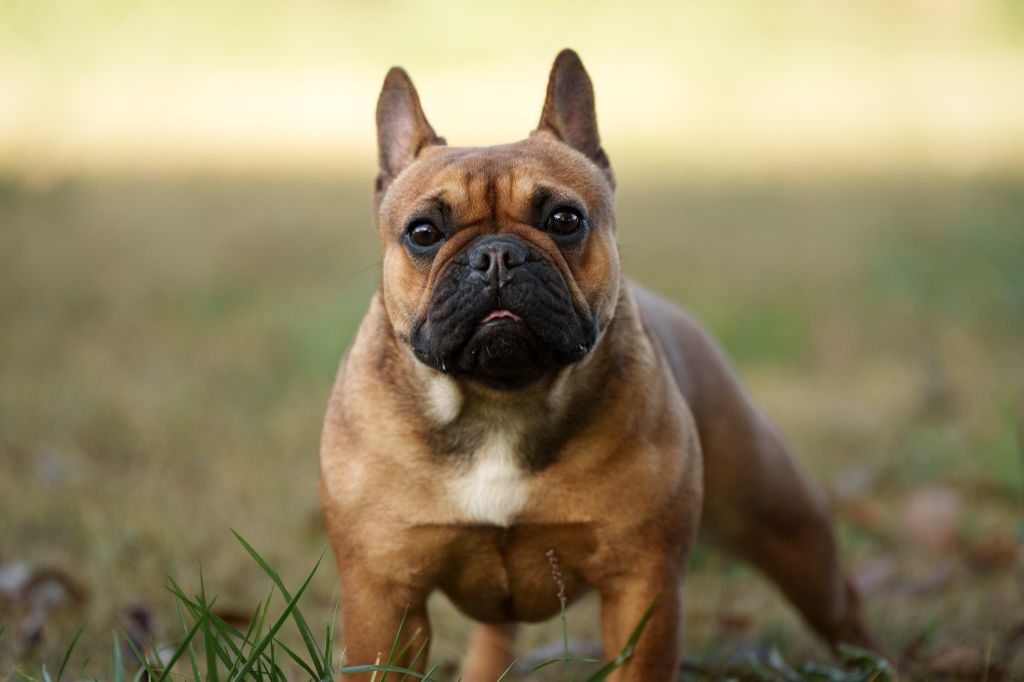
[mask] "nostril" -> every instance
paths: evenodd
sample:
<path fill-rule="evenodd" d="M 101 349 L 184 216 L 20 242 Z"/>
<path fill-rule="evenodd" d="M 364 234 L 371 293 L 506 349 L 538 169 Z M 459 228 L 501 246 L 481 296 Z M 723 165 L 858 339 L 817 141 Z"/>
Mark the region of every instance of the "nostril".
<path fill-rule="evenodd" d="M 478 271 L 485 272 L 490 269 L 492 260 L 490 252 L 481 250 L 472 255 L 471 266 Z"/>
<path fill-rule="evenodd" d="M 513 248 L 507 250 L 502 253 L 502 261 L 506 268 L 513 268 L 522 265 L 525 261 L 525 255 L 522 250 Z"/>

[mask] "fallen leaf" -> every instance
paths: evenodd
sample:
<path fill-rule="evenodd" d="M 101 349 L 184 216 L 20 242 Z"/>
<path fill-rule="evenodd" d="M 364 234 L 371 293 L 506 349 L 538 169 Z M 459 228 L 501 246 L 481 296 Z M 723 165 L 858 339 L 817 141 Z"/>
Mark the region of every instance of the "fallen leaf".
<path fill-rule="evenodd" d="M 43 631 L 48 615 L 52 610 L 71 605 L 79 605 L 87 599 L 88 592 L 64 570 L 48 567 L 36 567 L 28 562 L 18 562 L 0 567 L 0 599 L 13 610 L 17 610 L 25 614 L 22 619 L 19 628 L 22 645 L 29 651 L 39 646 L 43 638 Z"/>
<path fill-rule="evenodd" d="M 1015 562 L 1019 548 L 1018 543 L 1011 535 L 1002 533 L 993 533 L 969 545 L 966 551 L 968 560 L 973 568 L 980 571 L 988 571 L 1011 567 Z"/>
<path fill-rule="evenodd" d="M 752 630 L 756 627 L 757 623 L 756 619 L 751 614 L 742 612 L 726 612 L 719 615 L 718 621 L 722 629 L 729 633 L 738 634 L 748 632 Z"/>
<path fill-rule="evenodd" d="M 214 610 L 214 614 L 227 623 L 236 628 L 244 631 L 252 621 L 254 614 L 250 612 L 236 609 L 226 608 L 221 609 L 219 608 Z"/>

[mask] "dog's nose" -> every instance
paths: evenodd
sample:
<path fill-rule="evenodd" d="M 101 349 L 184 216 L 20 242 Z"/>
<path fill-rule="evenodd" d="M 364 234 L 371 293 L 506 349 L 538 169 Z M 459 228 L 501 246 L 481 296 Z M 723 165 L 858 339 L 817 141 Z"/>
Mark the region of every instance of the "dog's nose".
<path fill-rule="evenodd" d="M 502 236 L 495 235 L 477 239 L 470 248 L 468 254 L 469 263 L 473 270 L 489 283 L 504 283 L 509 277 L 510 271 L 524 264 L 526 260 L 527 252 L 526 246 L 517 240 Z"/>

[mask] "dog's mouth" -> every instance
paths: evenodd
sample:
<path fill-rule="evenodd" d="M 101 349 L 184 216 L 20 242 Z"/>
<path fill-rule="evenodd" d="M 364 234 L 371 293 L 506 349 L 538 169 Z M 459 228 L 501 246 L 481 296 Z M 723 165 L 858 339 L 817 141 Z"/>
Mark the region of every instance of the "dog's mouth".
<path fill-rule="evenodd" d="M 517 315 L 509 310 L 501 308 L 503 309 L 497 309 L 488 314 L 478 323 L 482 326 L 492 322 L 504 321 L 516 323 L 522 323 L 522 319 Z"/>

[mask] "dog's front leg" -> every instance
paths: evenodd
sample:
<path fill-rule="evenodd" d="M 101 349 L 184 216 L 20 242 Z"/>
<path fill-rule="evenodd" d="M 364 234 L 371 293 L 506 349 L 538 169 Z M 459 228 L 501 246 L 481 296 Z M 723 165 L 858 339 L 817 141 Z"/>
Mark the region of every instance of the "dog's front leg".
<path fill-rule="evenodd" d="M 610 660 L 620 653 L 642 619 L 647 608 L 656 600 L 653 611 L 630 657 L 610 678 L 616 682 L 662 682 L 676 679 L 681 658 L 683 606 L 682 580 L 678 573 L 654 574 L 627 576 L 600 588 L 602 640 L 605 658 Z"/>
<path fill-rule="evenodd" d="M 425 669 L 429 647 L 430 629 L 426 608 L 426 595 L 359 569 L 348 568 L 342 571 L 341 594 L 341 624 L 345 666 L 387 664 L 390 653 L 394 651 L 395 655 L 390 662 L 394 666 L 411 667 L 421 673 Z M 372 672 L 342 676 L 346 682 L 363 682 L 373 679 Z M 381 673 L 377 673 L 377 679 L 381 679 Z"/>

